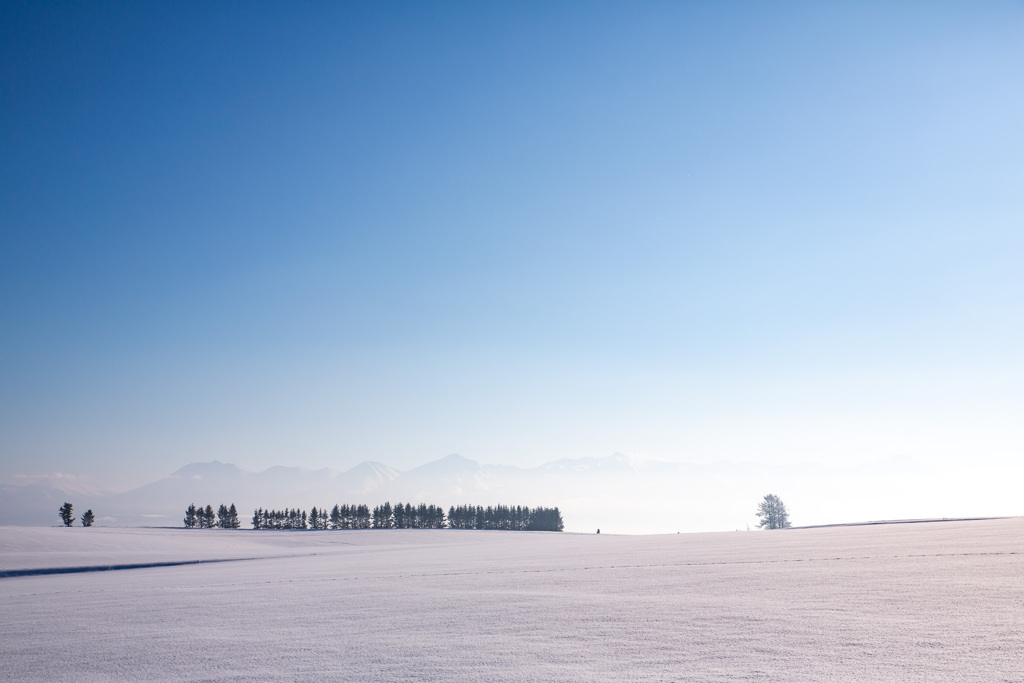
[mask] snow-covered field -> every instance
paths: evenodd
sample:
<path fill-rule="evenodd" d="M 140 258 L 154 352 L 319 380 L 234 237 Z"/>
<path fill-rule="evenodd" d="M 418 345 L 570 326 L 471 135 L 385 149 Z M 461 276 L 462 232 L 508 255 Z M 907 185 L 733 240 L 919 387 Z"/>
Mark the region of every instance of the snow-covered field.
<path fill-rule="evenodd" d="M 998 520 L 653 536 L 584 535 L 524 532 L 412 531 L 269 532 L 83 528 L 0 528 L 0 571 L 228 559 L 224 562 L 0 578 L 0 679 L 9 680 L 76 681 L 105 680 L 584 681 L 847 680 L 1020 681 L 1024 673 L 1024 518 Z"/>

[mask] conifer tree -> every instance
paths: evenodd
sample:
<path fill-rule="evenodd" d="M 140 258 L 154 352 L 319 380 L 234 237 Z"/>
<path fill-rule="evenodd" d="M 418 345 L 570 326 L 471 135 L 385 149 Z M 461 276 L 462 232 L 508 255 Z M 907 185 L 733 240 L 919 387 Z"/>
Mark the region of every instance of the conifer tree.
<path fill-rule="evenodd" d="M 83 527 L 91 527 L 94 522 L 94 515 L 91 509 L 90 509 L 82 516 L 81 521 Z"/>
<path fill-rule="evenodd" d="M 197 510 L 195 505 L 193 502 L 186 510 L 185 517 L 183 521 L 186 528 L 195 528 L 198 520 L 197 515 Z"/>
<path fill-rule="evenodd" d="M 238 529 L 240 526 L 240 521 L 238 516 L 238 512 L 236 506 L 232 503 L 228 509 L 228 513 L 227 517 L 230 529 Z"/>
<path fill-rule="evenodd" d="M 377 529 L 386 528 L 393 528 L 394 523 L 391 504 L 387 502 L 382 505 L 374 509 L 373 518 L 373 528 Z"/>
<path fill-rule="evenodd" d="M 73 506 L 70 502 L 65 502 L 58 512 L 61 519 L 65 526 L 68 527 L 72 526 L 75 519 L 72 515 Z"/>

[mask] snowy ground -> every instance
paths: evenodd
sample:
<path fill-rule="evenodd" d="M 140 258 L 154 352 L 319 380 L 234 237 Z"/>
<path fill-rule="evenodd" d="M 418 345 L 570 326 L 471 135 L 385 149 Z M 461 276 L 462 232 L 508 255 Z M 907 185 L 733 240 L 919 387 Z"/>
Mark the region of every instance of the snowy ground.
<path fill-rule="evenodd" d="M 1024 519 L 654 536 L 627 536 L 510 532 L 410 531 L 274 532 L 0 527 L 0 571 L 228 559 L 218 563 L 0 578 L 0 679 L 60 681 L 120 680 L 573 681 L 859 680 L 1024 681 Z"/>

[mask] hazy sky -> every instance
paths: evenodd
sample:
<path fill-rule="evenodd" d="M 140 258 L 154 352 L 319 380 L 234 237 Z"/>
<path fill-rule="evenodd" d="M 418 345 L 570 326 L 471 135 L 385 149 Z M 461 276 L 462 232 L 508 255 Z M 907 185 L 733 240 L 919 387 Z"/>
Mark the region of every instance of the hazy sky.
<path fill-rule="evenodd" d="M 218 459 L 254 470 L 277 464 L 344 469 L 369 458 L 403 469 L 455 452 L 485 462 L 530 466 L 558 458 L 629 453 L 682 461 L 734 460 L 852 464 L 901 455 L 949 467 L 1015 467 L 1024 453 L 1024 10 L 1020 3 L 123 3 L 2 3 L 0 18 L 0 477 L 61 472 L 120 486 L 146 482 L 192 461 Z"/>

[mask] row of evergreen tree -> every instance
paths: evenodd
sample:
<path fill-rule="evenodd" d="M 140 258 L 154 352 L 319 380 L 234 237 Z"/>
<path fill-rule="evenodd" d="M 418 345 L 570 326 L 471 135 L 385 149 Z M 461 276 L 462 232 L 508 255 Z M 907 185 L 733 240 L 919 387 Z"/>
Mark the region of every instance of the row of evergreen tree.
<path fill-rule="evenodd" d="M 215 514 L 211 505 L 204 507 L 191 504 L 186 510 L 184 524 L 186 528 L 215 528 L 236 529 L 240 527 L 240 522 L 235 504 L 228 506 L 221 504 Z"/>
<path fill-rule="evenodd" d="M 435 529 L 446 528 L 446 518 L 443 508 L 433 505 L 420 504 L 418 507 L 408 503 L 404 504 L 398 503 L 392 507 L 390 503 L 386 503 L 373 509 L 373 528 L 437 528 Z"/>
<path fill-rule="evenodd" d="M 273 510 L 256 509 L 250 522 L 254 529 L 326 529 L 326 514 L 313 507 L 308 516 L 306 511 L 297 509 Z"/>
<path fill-rule="evenodd" d="M 448 524 L 450 528 L 465 529 L 533 530 L 563 531 L 563 521 L 558 508 L 507 506 L 502 505 L 485 507 L 467 505 L 450 508 L 448 515 Z"/>
<path fill-rule="evenodd" d="M 555 508 L 498 505 L 485 507 L 468 505 L 452 506 L 446 514 L 443 508 L 435 505 L 402 503 L 385 503 L 371 509 L 366 505 L 336 505 L 330 510 L 314 507 L 308 512 L 298 509 L 272 510 L 260 508 L 254 511 L 251 523 L 254 529 L 419 529 L 430 528 L 562 531 L 564 527 L 559 508 Z M 226 506 L 222 504 L 215 515 L 212 506 L 197 507 L 193 503 L 186 511 L 184 521 L 186 528 L 239 528 L 239 521 L 235 505 Z"/>

